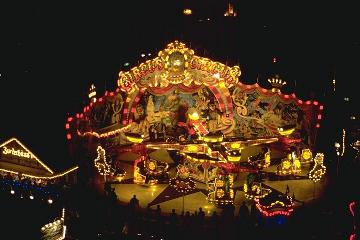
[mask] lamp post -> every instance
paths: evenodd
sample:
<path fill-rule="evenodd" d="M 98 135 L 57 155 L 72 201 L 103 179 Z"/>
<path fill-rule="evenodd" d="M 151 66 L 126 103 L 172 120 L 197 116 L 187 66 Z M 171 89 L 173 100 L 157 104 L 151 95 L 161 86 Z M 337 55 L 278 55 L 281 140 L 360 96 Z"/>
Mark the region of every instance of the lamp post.
<path fill-rule="evenodd" d="M 335 142 L 334 146 L 336 151 L 337 157 L 337 170 L 336 168 L 337 175 L 338 177 L 339 167 L 339 161 L 340 153 L 339 151 L 340 147 L 340 143 L 336 142 Z"/>

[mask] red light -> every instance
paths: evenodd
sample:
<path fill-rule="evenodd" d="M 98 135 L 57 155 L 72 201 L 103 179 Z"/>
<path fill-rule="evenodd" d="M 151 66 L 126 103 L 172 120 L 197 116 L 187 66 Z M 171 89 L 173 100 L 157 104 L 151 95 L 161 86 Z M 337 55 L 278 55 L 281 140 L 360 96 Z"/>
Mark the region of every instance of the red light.
<path fill-rule="evenodd" d="M 304 102 L 302 100 L 298 100 L 298 103 L 301 104 Z"/>
<path fill-rule="evenodd" d="M 103 98 L 99 98 L 99 102 L 102 102 L 103 100 Z"/>
<path fill-rule="evenodd" d="M 84 118 L 82 117 L 84 116 L 82 112 L 80 115 L 80 118 Z"/>
<path fill-rule="evenodd" d="M 114 93 L 112 92 L 110 92 L 110 96 L 114 96 Z"/>
<path fill-rule="evenodd" d="M 289 98 L 289 95 L 284 95 L 284 98 Z"/>
<path fill-rule="evenodd" d="M 310 99 L 309 101 L 306 101 L 307 106 L 308 105 L 312 104 L 311 103 Z"/>
<path fill-rule="evenodd" d="M 71 128 L 70 127 L 69 123 L 66 123 L 65 128 L 67 129 Z"/>
<path fill-rule="evenodd" d="M 124 110 L 124 114 L 128 113 L 128 109 L 126 107 Z"/>
<path fill-rule="evenodd" d="M 323 108 L 323 105 L 320 105 L 319 109 L 322 110 L 323 110 L 324 106 Z"/>
<path fill-rule="evenodd" d="M 355 203 L 353 200 L 349 205 L 349 209 L 353 217 L 355 216 L 354 208 L 355 204 Z"/>
<path fill-rule="evenodd" d="M 318 122 L 316 125 L 316 128 L 320 128 L 320 124 Z"/>
<path fill-rule="evenodd" d="M 120 92 L 120 89 L 118 88 L 117 87 L 116 92 Z"/>
<path fill-rule="evenodd" d="M 276 63 L 277 62 L 277 58 L 275 57 L 273 57 L 272 61 L 273 59 L 273 63 Z"/>
<path fill-rule="evenodd" d="M 66 134 L 67 140 L 71 140 L 72 136 L 71 138 L 71 134 L 67 134 L 67 136 Z"/>
<path fill-rule="evenodd" d="M 317 103 L 319 102 L 315 101 L 313 103 L 315 106 L 319 104 Z"/>
<path fill-rule="evenodd" d="M 321 120 L 322 116 L 320 113 L 317 117 L 318 120 Z"/>
<path fill-rule="evenodd" d="M 80 116 L 78 112 L 76 115 L 76 118 L 80 118 L 78 117 Z"/>
<path fill-rule="evenodd" d="M 134 113 L 135 111 L 135 107 L 133 107 L 132 109 L 131 107 L 131 112 Z"/>
<path fill-rule="evenodd" d="M 70 122 L 74 119 L 71 117 L 70 117 L 66 120 L 69 122 Z"/>
<path fill-rule="evenodd" d="M 105 94 L 106 97 L 108 95 L 108 91 L 106 91 Z"/>
<path fill-rule="evenodd" d="M 354 233 L 350 235 L 349 240 L 356 240 L 356 234 Z"/>

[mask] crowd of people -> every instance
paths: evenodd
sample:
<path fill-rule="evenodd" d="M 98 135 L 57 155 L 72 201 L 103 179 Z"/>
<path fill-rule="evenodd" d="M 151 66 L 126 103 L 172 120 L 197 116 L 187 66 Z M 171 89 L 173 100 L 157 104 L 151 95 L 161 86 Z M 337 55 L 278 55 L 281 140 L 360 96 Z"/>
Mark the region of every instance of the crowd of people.
<path fill-rule="evenodd" d="M 304 205 L 296 209 L 290 217 L 279 216 L 275 217 L 263 217 L 256 208 L 253 201 L 241 202 L 236 211 L 233 205 L 225 205 L 221 212 L 213 212 L 208 217 L 199 205 L 196 212 L 185 211 L 184 213 L 174 209 L 169 213 L 163 212 L 161 204 L 141 209 L 138 198 L 134 195 L 127 204 L 118 201 L 118 197 L 110 184 L 106 184 L 103 192 L 99 192 L 91 183 L 74 185 L 60 192 L 61 195 L 56 203 L 50 205 L 42 202 L 22 199 L 9 193 L 9 189 L 0 192 L 0 197 L 4 200 L 1 205 L 2 211 L 7 217 L 8 231 L 15 225 L 28 231 L 10 232 L 16 240 L 23 236 L 37 236 L 28 233 L 31 231 L 39 233 L 42 225 L 47 223 L 59 215 L 63 206 L 66 210 L 65 223 L 67 227 L 67 235 L 71 239 L 93 239 L 102 240 L 122 239 L 126 240 L 139 239 L 170 240 L 185 239 L 189 240 L 203 238 L 211 240 L 220 239 L 243 238 L 250 237 L 254 239 L 331 239 L 335 236 L 339 239 L 346 239 L 353 230 L 353 220 L 348 210 L 347 205 L 350 199 L 339 199 L 339 190 L 345 191 L 343 187 L 334 188 L 316 203 Z M 13 175 L 0 175 L 2 189 L 8 182 L 19 183 L 28 179 L 15 179 Z M 31 182 L 32 186 L 38 186 L 36 182 Z M 54 183 L 49 182 L 49 188 Z M 40 185 L 45 188 L 48 185 Z"/>
<path fill-rule="evenodd" d="M 345 205 L 341 212 L 319 203 L 311 205 L 306 204 L 299 208 L 289 217 L 282 216 L 270 217 L 263 217 L 257 209 L 253 202 L 242 202 L 236 212 L 233 205 L 225 205 L 221 212 L 212 212 L 211 216 L 206 216 L 204 210 L 199 206 L 198 210 L 193 212 L 186 211 L 182 213 L 174 209 L 170 213 L 162 212 L 161 205 L 151 206 L 144 208 L 140 207 L 139 201 L 135 194 L 126 205 L 117 201 L 117 197 L 111 186 L 105 195 L 97 195 L 96 190 L 84 189 L 76 194 L 82 198 L 77 198 L 78 203 L 72 201 L 73 209 L 69 208 L 67 224 L 70 236 L 80 239 L 102 239 L 106 240 L 117 239 L 131 240 L 150 239 L 158 240 L 163 239 L 175 240 L 180 239 L 194 239 L 205 238 L 211 240 L 219 239 L 244 238 L 250 236 L 254 239 L 328 239 L 337 234 L 341 240 L 347 237 L 352 228 L 351 219 Z M 86 200 L 86 205 L 80 202 Z"/>
<path fill-rule="evenodd" d="M 53 180 L 48 180 L 37 178 L 31 178 L 20 175 L 22 174 L 17 174 L 8 172 L 4 172 L 0 171 L 0 191 L 16 196 L 20 198 L 28 198 L 32 200 L 36 199 L 37 200 L 43 200 L 47 201 L 51 199 L 51 203 L 60 197 L 61 193 L 66 185 L 65 183 L 60 181 L 56 182 Z"/>

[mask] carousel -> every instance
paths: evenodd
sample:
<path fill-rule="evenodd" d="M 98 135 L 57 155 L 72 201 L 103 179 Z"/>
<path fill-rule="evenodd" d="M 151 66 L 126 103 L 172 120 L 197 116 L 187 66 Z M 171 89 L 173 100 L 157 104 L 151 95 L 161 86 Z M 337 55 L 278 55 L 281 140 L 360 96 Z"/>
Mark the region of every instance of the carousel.
<path fill-rule="evenodd" d="M 181 42 L 175 41 L 166 46 L 154 59 L 148 60 L 126 71 L 120 71 L 117 83 L 118 87 L 112 91 L 108 91 L 98 98 L 94 84 L 89 89 L 89 103 L 82 111 L 67 119 L 66 128 L 69 147 L 74 151 L 78 142 L 88 142 L 96 156 L 92 160 L 105 181 L 144 186 L 154 189 L 160 188 L 157 195 L 147 202 L 151 205 L 159 202 L 160 194 L 187 194 L 199 191 L 204 193 L 204 199 L 217 207 L 225 204 L 234 204 L 238 191 L 244 192 L 243 180 L 250 174 L 260 176 L 258 182 L 252 182 L 248 187 L 247 196 L 257 201 L 270 194 L 277 196 L 275 191 L 264 187 L 261 182 L 267 169 L 269 173 L 281 177 L 300 174 L 303 166 L 313 164 L 312 156 L 323 108 L 319 102 L 311 100 L 304 101 L 297 98 L 295 94 L 281 94 L 281 87 L 287 83 L 277 76 L 268 79 L 273 88 L 267 89 L 256 84 L 248 85 L 240 81 L 240 66 L 229 66 L 195 55 L 194 51 Z"/>

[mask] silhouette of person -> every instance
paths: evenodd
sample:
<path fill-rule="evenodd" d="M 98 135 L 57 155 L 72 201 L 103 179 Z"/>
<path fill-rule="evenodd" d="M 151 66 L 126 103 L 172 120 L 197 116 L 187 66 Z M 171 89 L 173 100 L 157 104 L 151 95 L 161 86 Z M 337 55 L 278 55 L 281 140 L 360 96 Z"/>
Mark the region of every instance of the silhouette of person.
<path fill-rule="evenodd" d="M 200 223 L 203 223 L 205 217 L 205 213 L 200 206 L 199 209 L 198 218 Z"/>
<path fill-rule="evenodd" d="M 139 208 L 139 200 L 137 199 L 135 194 L 134 194 L 129 203 L 130 207 L 130 210 L 133 212 Z"/>
<path fill-rule="evenodd" d="M 285 195 L 288 195 L 290 191 L 289 186 L 287 184 Z"/>
<path fill-rule="evenodd" d="M 172 224 L 176 224 L 177 222 L 177 215 L 174 208 L 173 210 L 172 208 L 172 211 L 170 215 L 170 223 Z"/>
<path fill-rule="evenodd" d="M 161 219 L 161 210 L 160 205 L 157 205 L 156 212 L 156 217 L 158 221 Z"/>
<path fill-rule="evenodd" d="M 248 219 L 250 215 L 249 209 L 248 208 L 245 203 L 245 201 L 243 201 L 242 204 L 239 209 L 239 217 L 242 219 Z"/>

